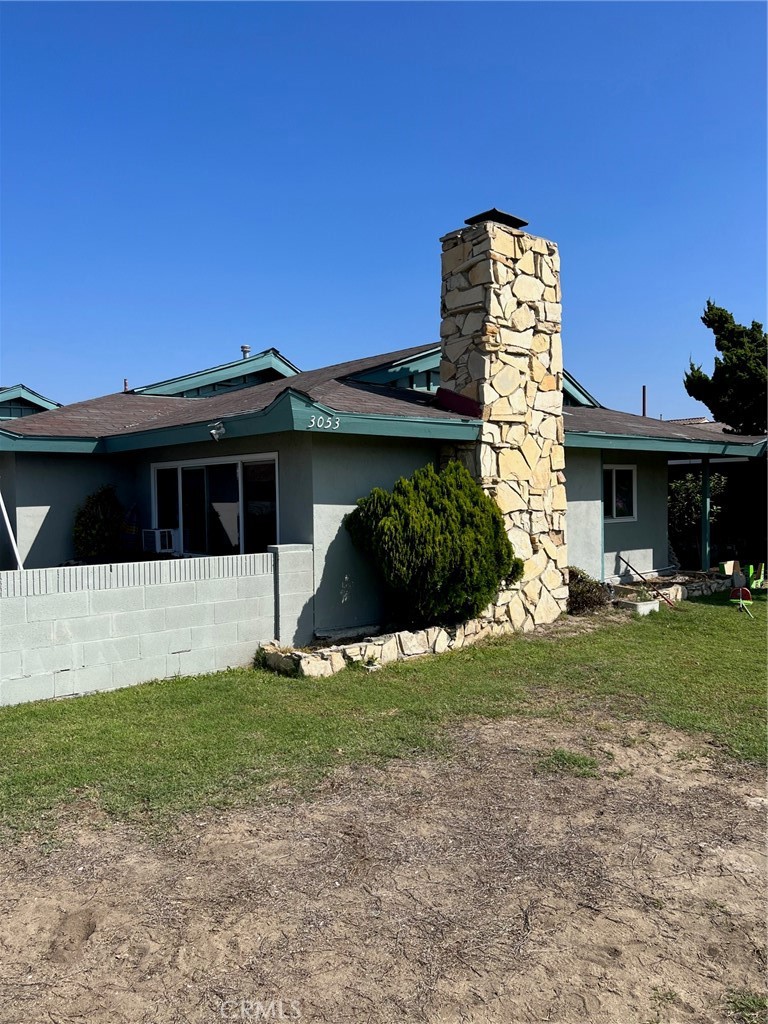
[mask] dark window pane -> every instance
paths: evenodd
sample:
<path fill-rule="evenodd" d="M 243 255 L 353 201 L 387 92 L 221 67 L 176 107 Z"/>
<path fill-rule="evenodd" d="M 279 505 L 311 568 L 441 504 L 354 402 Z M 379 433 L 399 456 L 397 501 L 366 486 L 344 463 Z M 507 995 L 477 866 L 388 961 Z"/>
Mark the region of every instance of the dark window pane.
<path fill-rule="evenodd" d="M 265 552 L 268 545 L 277 543 L 276 512 L 276 481 L 275 464 L 270 462 L 243 464 L 244 543 L 244 553 Z"/>
<path fill-rule="evenodd" d="M 630 518 L 634 516 L 633 471 L 630 469 L 618 469 L 614 471 L 615 475 L 615 518 Z"/>
<path fill-rule="evenodd" d="M 201 467 L 182 468 L 182 507 L 184 535 L 183 540 L 183 548 L 185 552 L 196 554 L 207 554 L 206 501 L 205 468 Z"/>
<path fill-rule="evenodd" d="M 178 475 L 177 467 L 170 469 L 158 469 L 156 473 L 157 527 L 163 529 L 177 529 L 179 524 Z"/>
<path fill-rule="evenodd" d="M 613 518 L 613 470 L 603 470 L 603 506 L 605 518 Z"/>
<path fill-rule="evenodd" d="M 208 534 L 207 555 L 226 555 L 239 553 L 239 491 L 236 464 L 215 464 L 206 467 L 207 481 L 207 520 Z"/>

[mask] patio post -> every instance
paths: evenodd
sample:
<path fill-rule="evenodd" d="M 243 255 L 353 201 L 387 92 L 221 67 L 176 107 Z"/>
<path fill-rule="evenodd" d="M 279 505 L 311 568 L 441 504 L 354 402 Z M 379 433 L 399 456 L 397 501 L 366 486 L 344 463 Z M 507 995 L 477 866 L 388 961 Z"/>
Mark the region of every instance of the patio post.
<path fill-rule="evenodd" d="M 702 461 L 701 515 L 701 567 L 703 571 L 709 571 L 710 565 L 710 465 L 708 456 L 703 456 Z"/>

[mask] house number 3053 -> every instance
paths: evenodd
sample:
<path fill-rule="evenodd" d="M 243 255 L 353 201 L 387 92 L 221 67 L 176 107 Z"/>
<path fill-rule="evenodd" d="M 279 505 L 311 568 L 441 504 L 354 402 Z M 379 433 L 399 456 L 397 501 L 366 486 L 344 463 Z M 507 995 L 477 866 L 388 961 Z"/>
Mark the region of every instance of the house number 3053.
<path fill-rule="evenodd" d="M 319 415 L 312 415 L 309 422 L 308 427 L 318 429 L 335 430 L 339 428 L 340 424 L 340 418 L 336 417 Z"/>

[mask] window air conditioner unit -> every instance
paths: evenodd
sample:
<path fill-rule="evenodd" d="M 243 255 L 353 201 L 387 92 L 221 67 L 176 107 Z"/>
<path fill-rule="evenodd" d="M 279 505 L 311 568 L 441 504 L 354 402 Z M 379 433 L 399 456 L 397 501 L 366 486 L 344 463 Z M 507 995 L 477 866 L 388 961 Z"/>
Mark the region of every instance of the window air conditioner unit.
<path fill-rule="evenodd" d="M 172 553 L 178 549 L 178 535 L 179 531 L 174 529 L 143 529 L 142 533 L 143 551 L 156 554 Z"/>

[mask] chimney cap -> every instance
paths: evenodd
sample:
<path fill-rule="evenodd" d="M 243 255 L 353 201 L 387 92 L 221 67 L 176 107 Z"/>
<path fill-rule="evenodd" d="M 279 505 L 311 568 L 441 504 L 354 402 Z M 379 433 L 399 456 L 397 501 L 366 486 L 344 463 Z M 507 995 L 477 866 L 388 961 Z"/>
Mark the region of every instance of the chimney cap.
<path fill-rule="evenodd" d="M 495 208 L 489 210 L 474 216 L 465 220 L 465 224 L 472 225 L 487 221 L 491 221 L 505 225 L 514 229 L 518 229 L 527 226 L 528 222 Z"/>

